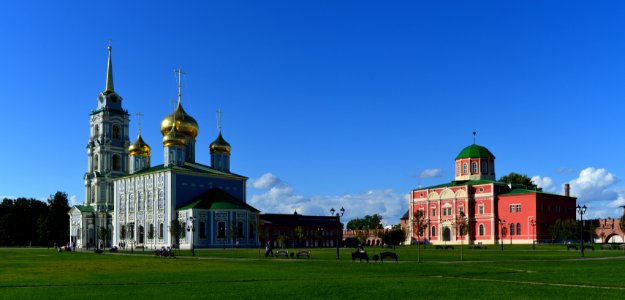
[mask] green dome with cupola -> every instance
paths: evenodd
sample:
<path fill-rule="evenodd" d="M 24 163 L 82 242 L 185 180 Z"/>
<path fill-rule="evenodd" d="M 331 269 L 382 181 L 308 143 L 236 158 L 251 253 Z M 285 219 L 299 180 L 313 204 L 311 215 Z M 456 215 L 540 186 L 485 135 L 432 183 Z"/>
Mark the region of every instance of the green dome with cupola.
<path fill-rule="evenodd" d="M 458 159 L 467 158 L 478 158 L 495 159 L 495 156 L 485 147 L 475 144 L 473 144 L 467 147 L 466 147 L 457 155 L 456 160 Z"/>

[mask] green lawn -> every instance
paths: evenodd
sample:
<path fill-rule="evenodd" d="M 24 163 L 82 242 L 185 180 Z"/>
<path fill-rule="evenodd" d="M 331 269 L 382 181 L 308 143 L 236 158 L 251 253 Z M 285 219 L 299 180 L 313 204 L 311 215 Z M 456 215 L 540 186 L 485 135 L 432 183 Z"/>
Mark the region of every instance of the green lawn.
<path fill-rule="evenodd" d="M 540 246 L 534 251 L 529 246 L 506 246 L 503 252 L 497 246 L 482 250 L 464 249 L 464 261 L 460 262 L 460 250 L 421 249 L 421 263 L 417 263 L 417 248 L 413 246 L 396 248 L 401 262 L 369 263 L 352 262 L 349 258 L 350 249 L 341 249 L 341 261 L 336 261 L 336 249 L 311 249 L 313 258 L 300 260 L 264 258 L 258 249 L 197 250 L 195 259 L 186 250 L 176 259 L 160 258 L 148 255 L 151 251 L 98 255 L 91 252 L 61 253 L 45 249 L 0 249 L 0 299 L 48 298 L 104 299 L 185 298 L 258 298 L 262 299 L 323 298 L 361 299 L 434 298 L 537 299 L 621 298 L 625 290 L 625 283 L 621 278 L 625 271 L 625 258 L 622 251 L 587 251 L 585 259 L 579 259 L 579 252 L 568 252 L 561 246 Z M 367 248 L 371 256 L 381 249 Z"/>

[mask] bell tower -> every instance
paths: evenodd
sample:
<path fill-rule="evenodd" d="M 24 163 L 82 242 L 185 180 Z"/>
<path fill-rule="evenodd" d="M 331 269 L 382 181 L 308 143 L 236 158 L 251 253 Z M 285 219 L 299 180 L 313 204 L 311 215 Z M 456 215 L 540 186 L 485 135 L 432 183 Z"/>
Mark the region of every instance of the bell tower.
<path fill-rule="evenodd" d="M 108 60 L 105 90 L 99 94 L 97 101 L 97 108 L 90 113 L 90 134 L 87 146 L 88 162 L 88 169 L 84 175 L 85 191 L 85 205 L 93 207 L 95 211 L 109 211 L 113 209 L 113 179 L 129 173 L 128 150 L 130 144 L 128 128 L 129 122 L 129 113 L 122 108 L 122 98 L 115 92 L 113 82 L 112 57 L 112 47 L 108 46 Z"/>

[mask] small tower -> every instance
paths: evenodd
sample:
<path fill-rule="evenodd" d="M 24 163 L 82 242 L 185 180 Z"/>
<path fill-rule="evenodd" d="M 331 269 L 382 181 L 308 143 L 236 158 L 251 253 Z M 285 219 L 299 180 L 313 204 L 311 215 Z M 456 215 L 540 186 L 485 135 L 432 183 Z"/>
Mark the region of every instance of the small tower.
<path fill-rule="evenodd" d="M 495 157 L 488 149 L 480 145 L 472 144 L 461 151 L 456 158 L 456 172 L 455 181 L 478 180 L 495 180 L 495 167 L 494 163 Z"/>
<path fill-rule="evenodd" d="M 181 74 L 185 74 L 178 68 L 175 72 L 178 74 L 178 102 L 174 112 L 166 117 L 162 120 L 160 129 L 165 140 L 165 136 L 175 127 L 178 132 L 184 136 L 185 142 L 185 155 L 184 160 L 191 163 L 195 162 L 195 146 L 196 140 L 199 130 L 199 126 L 195 119 L 186 113 L 181 104 Z"/>
<path fill-rule="evenodd" d="M 222 137 L 221 116 L 221 111 L 217 112 L 218 123 L 218 127 L 219 133 L 217 139 L 210 144 L 209 148 L 211 156 L 211 168 L 224 172 L 230 172 L 230 161 L 231 147 L 229 143 Z"/>
<path fill-rule="evenodd" d="M 150 160 L 151 148 L 146 144 L 142 138 L 141 134 L 140 119 L 141 114 L 137 112 L 138 124 L 138 136 L 135 142 L 128 148 L 129 154 L 129 171 L 132 175 L 134 173 L 150 167 Z"/>
<path fill-rule="evenodd" d="M 84 176 L 85 190 L 85 204 L 93 207 L 99 211 L 107 211 L 113 209 L 113 179 L 128 174 L 128 148 L 130 144 L 128 133 L 129 115 L 122 107 L 122 98 L 115 92 L 113 82 L 112 47 L 108 46 L 108 52 L 107 73 L 105 90 L 98 95 L 97 108 L 90 113 L 90 137 L 87 145 L 88 161 L 88 169 Z"/>

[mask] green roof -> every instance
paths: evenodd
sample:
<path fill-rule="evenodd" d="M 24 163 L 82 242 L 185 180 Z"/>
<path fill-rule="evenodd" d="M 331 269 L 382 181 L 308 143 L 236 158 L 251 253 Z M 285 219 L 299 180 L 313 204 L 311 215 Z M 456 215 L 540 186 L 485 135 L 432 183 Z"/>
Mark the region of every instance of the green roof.
<path fill-rule="evenodd" d="M 81 212 L 95 212 L 94 208 L 92 206 L 84 205 L 76 205 L 73 207 L 75 207 Z"/>
<path fill-rule="evenodd" d="M 260 212 L 257 209 L 236 198 L 222 190 L 214 188 L 209 190 L 193 200 L 192 202 L 181 207 L 177 210 L 196 209 L 239 209 L 250 210 L 254 212 Z"/>
<path fill-rule="evenodd" d="M 485 147 L 474 144 L 470 145 L 470 146 L 466 147 L 457 155 L 456 159 L 469 158 L 486 158 L 495 159 L 495 156 L 486 148 Z"/>

